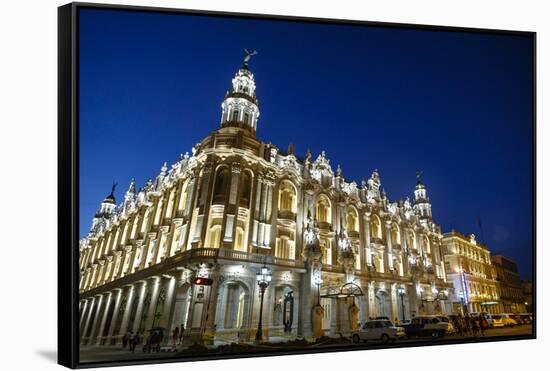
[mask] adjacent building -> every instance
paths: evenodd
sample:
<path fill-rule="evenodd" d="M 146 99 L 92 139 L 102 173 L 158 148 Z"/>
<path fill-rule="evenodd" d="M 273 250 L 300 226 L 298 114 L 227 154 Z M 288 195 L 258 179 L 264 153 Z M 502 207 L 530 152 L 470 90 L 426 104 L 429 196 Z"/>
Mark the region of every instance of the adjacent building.
<path fill-rule="evenodd" d="M 463 313 L 482 312 L 501 313 L 500 287 L 495 268 L 492 264 L 490 252 L 486 246 L 478 242 L 473 234 L 468 237 L 456 231 L 444 234 L 442 241 L 445 268 L 448 281 L 454 285 L 456 293 L 456 303 L 459 310 Z"/>
<path fill-rule="evenodd" d="M 186 342 L 249 341 L 253 339 L 261 319 L 263 325 L 261 335 L 265 341 L 271 336 L 302 336 L 308 339 L 345 334 L 356 328 L 359 321 L 381 316 L 400 321 L 421 314 L 450 313 L 455 299 L 452 283 L 446 279 L 440 227 L 434 222 L 428 192 L 418 173 L 413 199 L 392 201 L 383 190 L 380 173 L 374 169 L 368 179 L 358 183 L 345 177 L 340 166 L 334 168 L 324 151 L 314 157 L 309 151 L 300 159 L 291 145 L 284 151 L 270 143 L 259 140 L 256 135 L 260 114 L 254 75 L 248 67 L 248 58 L 235 75 L 222 103 L 219 128 L 204 138 L 187 154 L 171 165 L 164 164 L 156 177 L 138 190 L 132 179 L 121 203 L 116 203 L 114 189 L 102 202 L 88 235 L 80 240 L 80 336 L 82 345 L 107 345 L 119 343 L 126 331 L 141 333 L 158 326 L 170 329 L 182 325 Z M 452 251 L 458 260 L 446 255 L 447 266 L 456 275 L 450 281 L 470 285 L 465 292 L 467 303 L 473 306 L 497 299 L 494 277 L 485 268 L 491 264 L 488 251 L 470 239 L 451 234 L 444 237 L 446 254 Z M 265 266 L 271 275 L 263 297 L 256 275 Z M 197 284 L 197 277 L 204 278 L 208 284 Z"/>
<path fill-rule="evenodd" d="M 495 269 L 500 292 L 500 300 L 502 311 L 506 313 L 522 313 L 526 312 L 525 297 L 524 298 L 522 283 L 518 271 L 516 263 L 510 259 L 502 255 L 495 255 L 490 258 Z"/>

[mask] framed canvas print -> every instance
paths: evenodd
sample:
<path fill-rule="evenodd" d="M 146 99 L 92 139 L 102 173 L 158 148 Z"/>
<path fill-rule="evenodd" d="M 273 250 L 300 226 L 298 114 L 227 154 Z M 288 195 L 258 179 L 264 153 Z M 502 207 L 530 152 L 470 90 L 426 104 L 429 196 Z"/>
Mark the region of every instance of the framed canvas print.
<path fill-rule="evenodd" d="M 73 3 L 59 9 L 59 363 L 72 368 L 387 348 L 535 338 L 535 33 L 214 12 Z"/>

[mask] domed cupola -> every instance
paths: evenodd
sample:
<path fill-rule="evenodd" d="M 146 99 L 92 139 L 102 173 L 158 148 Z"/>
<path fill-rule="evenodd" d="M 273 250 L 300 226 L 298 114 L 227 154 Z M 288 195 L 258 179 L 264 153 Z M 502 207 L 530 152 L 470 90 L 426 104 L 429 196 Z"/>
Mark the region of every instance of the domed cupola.
<path fill-rule="evenodd" d="M 417 171 L 417 180 L 414 192 L 414 208 L 417 213 L 421 219 L 432 219 L 431 204 L 429 198 L 427 197 L 426 188 L 421 179 L 422 173 L 421 171 Z"/>
<path fill-rule="evenodd" d="M 256 96 L 256 87 L 253 74 L 249 69 L 250 58 L 258 53 L 255 51 L 249 51 L 245 49 L 246 54 L 242 68 L 239 69 L 232 81 L 232 90 L 227 92 L 221 106 L 222 108 L 221 127 L 237 127 L 246 129 L 255 134 L 260 113 L 258 105 L 258 100 Z"/>
<path fill-rule="evenodd" d="M 106 219 L 110 218 L 116 206 L 116 202 L 114 194 L 115 189 L 117 184 L 113 183 L 112 189 L 110 194 L 105 197 L 101 204 L 99 211 L 95 215 L 92 224 L 92 230 L 96 229 L 100 222 Z"/>

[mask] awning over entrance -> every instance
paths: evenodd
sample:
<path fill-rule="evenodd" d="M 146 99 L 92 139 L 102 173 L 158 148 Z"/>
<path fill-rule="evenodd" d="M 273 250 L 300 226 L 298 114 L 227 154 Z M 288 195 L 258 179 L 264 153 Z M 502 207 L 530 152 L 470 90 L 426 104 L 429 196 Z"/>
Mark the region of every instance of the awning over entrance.
<path fill-rule="evenodd" d="M 351 297 L 364 296 L 363 292 L 359 286 L 350 282 L 345 284 L 340 287 L 329 287 L 326 294 L 319 296 L 322 298 L 346 298 Z"/>

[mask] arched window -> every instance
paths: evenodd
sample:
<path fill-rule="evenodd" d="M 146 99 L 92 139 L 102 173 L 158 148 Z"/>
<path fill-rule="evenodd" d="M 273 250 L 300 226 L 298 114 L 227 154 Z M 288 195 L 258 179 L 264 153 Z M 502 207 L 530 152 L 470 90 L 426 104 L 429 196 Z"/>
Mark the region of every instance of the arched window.
<path fill-rule="evenodd" d="M 276 241 L 275 256 L 281 258 L 288 259 L 292 259 L 294 258 L 294 254 L 293 241 L 291 241 L 285 236 L 276 239 Z"/>
<path fill-rule="evenodd" d="M 371 237 L 378 238 L 382 238 L 381 228 L 381 224 L 380 220 L 377 215 L 373 215 L 370 222 Z"/>
<path fill-rule="evenodd" d="M 358 223 L 358 215 L 356 209 L 352 207 L 349 207 L 348 209 L 346 222 L 347 220 L 347 227 L 348 231 L 353 232 L 358 232 L 359 228 Z"/>
<path fill-rule="evenodd" d="M 238 110 L 234 110 L 232 116 L 232 120 L 234 121 L 238 121 L 239 116 L 239 112 Z"/>
<path fill-rule="evenodd" d="M 431 254 L 431 249 L 429 240 L 425 235 L 423 238 L 423 247 L 425 252 L 429 254 L 430 252 Z"/>
<path fill-rule="evenodd" d="M 319 240 L 322 252 L 322 263 L 327 265 L 331 265 L 332 263 L 332 255 L 331 244 L 331 240 L 323 237 Z"/>
<path fill-rule="evenodd" d="M 279 199 L 278 206 L 279 210 L 283 211 L 288 211 L 296 213 L 297 207 L 297 196 L 296 191 L 292 183 L 285 180 L 281 182 L 279 190 Z"/>
<path fill-rule="evenodd" d="M 249 172 L 245 170 L 242 174 L 242 182 L 240 194 L 240 201 L 239 205 L 242 207 L 248 208 L 250 203 L 251 185 L 251 176 Z"/>
<path fill-rule="evenodd" d="M 249 124 L 249 114 L 250 113 L 246 112 L 244 114 L 244 122 L 247 124 Z"/>
<path fill-rule="evenodd" d="M 206 238 L 205 245 L 206 248 L 218 248 L 220 243 L 221 237 L 221 225 L 213 225 L 209 230 Z"/>
<path fill-rule="evenodd" d="M 317 200 L 316 215 L 316 219 L 320 222 L 330 223 L 331 221 L 331 206 L 330 202 L 326 196 L 324 195 L 320 195 L 318 201 Z"/>
<path fill-rule="evenodd" d="M 397 224 L 395 223 L 393 223 L 391 227 L 391 240 L 392 246 L 401 244 L 400 235 L 400 230 Z"/>
<path fill-rule="evenodd" d="M 416 250 L 417 248 L 416 241 L 416 237 L 414 232 L 410 230 L 409 230 L 407 238 L 407 246 L 409 249 L 413 249 Z"/>
<path fill-rule="evenodd" d="M 236 229 L 235 242 L 235 250 L 244 251 L 246 251 L 246 247 L 244 245 L 244 230 L 242 227 L 238 226 Z"/>
<path fill-rule="evenodd" d="M 224 204 L 228 188 L 229 188 L 229 178 L 230 180 L 229 170 L 225 167 L 219 169 L 216 176 L 214 189 L 213 204 Z"/>

